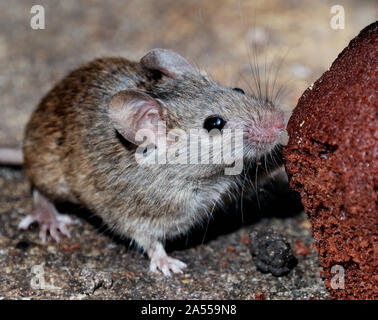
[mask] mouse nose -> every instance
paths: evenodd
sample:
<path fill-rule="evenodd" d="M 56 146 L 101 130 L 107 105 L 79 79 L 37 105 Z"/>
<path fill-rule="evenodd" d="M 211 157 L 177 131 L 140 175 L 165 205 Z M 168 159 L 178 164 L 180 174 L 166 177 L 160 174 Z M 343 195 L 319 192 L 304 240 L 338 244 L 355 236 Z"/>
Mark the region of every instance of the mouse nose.
<path fill-rule="evenodd" d="M 247 125 L 246 136 L 250 143 L 254 144 L 263 145 L 270 145 L 274 143 L 285 129 L 285 121 L 284 116 L 282 112 L 275 112 L 273 113 L 265 114 L 259 119 L 254 121 Z"/>
<path fill-rule="evenodd" d="M 270 125 L 273 128 L 279 131 L 281 131 L 285 129 L 285 123 L 283 115 L 279 115 L 272 118 Z M 268 126 L 269 128 L 269 124 L 268 122 Z"/>
<path fill-rule="evenodd" d="M 264 117 L 264 116 L 260 119 L 260 124 L 256 125 L 258 126 L 262 129 L 263 133 L 270 134 L 274 135 L 279 133 L 285 129 L 285 122 L 284 118 L 283 113 L 279 112 L 274 112 L 276 113 L 269 114 Z"/>

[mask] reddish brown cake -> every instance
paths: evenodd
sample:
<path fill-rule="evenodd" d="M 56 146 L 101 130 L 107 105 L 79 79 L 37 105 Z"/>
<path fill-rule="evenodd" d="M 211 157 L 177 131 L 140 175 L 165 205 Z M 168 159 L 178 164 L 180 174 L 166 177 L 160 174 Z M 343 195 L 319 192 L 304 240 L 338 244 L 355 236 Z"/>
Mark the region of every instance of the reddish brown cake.
<path fill-rule="evenodd" d="M 285 164 L 290 180 L 291 187 L 300 192 L 303 204 L 311 222 L 326 285 L 329 289 L 333 299 L 378 299 L 378 215 L 377 204 L 378 166 L 377 162 L 378 144 L 378 103 L 377 99 L 378 81 L 378 23 L 375 22 L 361 31 L 340 54 L 326 73 L 304 92 L 298 103 L 288 124 L 289 142 L 285 152 Z M 335 265 L 341 266 L 345 269 L 344 289 L 332 288 L 332 276 L 336 285 L 341 285 L 338 279 L 340 269 L 330 270 Z"/>

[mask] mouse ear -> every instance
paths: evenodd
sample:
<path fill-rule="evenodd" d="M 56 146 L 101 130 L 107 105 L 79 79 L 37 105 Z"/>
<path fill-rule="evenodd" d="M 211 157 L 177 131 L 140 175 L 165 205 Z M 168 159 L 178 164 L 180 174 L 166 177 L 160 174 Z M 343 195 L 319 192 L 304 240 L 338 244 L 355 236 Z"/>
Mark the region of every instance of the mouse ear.
<path fill-rule="evenodd" d="M 154 134 L 151 137 L 157 137 L 158 131 L 158 121 L 162 121 L 164 112 L 163 108 L 159 102 L 146 94 L 135 90 L 124 90 L 114 95 L 111 100 L 108 106 L 108 113 L 115 129 L 127 140 L 135 144 L 138 144 L 135 139 L 136 135 L 139 130 L 148 130 L 149 134 Z M 155 143 L 155 139 L 150 142 Z M 152 140 L 149 136 L 148 140 Z"/>
<path fill-rule="evenodd" d="M 161 72 L 167 76 L 172 78 L 176 78 L 184 74 L 193 73 L 194 69 L 185 58 L 176 53 L 166 49 L 157 48 L 149 51 L 140 61 L 140 65 L 144 68 L 151 70 L 157 70 Z"/>

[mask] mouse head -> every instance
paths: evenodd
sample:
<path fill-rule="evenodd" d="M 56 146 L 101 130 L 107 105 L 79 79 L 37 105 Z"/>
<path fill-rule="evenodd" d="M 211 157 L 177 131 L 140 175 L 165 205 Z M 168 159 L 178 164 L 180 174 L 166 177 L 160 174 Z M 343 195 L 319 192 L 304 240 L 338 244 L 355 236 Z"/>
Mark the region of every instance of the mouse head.
<path fill-rule="evenodd" d="M 279 137 L 285 127 L 283 113 L 269 101 L 262 101 L 251 95 L 245 94 L 242 89 L 222 87 L 208 76 L 191 66 L 188 61 L 176 53 L 163 49 L 154 49 L 147 53 L 140 61 L 141 67 L 147 71 L 159 74 L 160 78 L 148 91 L 132 90 L 121 91 L 113 97 L 109 105 L 109 114 L 114 126 L 123 137 L 133 143 L 137 143 L 135 137 L 139 130 L 147 130 L 158 136 L 158 122 L 164 122 L 167 130 L 176 129 L 188 133 L 198 129 L 199 136 L 208 137 L 213 145 L 225 143 L 222 134 L 228 130 L 237 130 L 242 132 L 243 150 L 241 154 L 234 150 L 234 143 L 229 142 L 233 151 L 238 157 L 250 159 L 257 159 L 269 152 L 278 144 Z M 156 141 L 151 138 L 150 142 Z"/>

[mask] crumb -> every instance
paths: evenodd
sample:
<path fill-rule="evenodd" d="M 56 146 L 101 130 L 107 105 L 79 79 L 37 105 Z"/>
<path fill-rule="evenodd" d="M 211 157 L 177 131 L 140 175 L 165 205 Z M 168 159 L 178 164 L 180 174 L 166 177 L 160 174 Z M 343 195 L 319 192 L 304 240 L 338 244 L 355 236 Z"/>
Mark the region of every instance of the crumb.
<path fill-rule="evenodd" d="M 250 243 L 249 236 L 247 234 L 243 234 L 245 235 L 242 235 L 241 240 L 242 243 L 249 247 Z"/>
<path fill-rule="evenodd" d="M 311 249 L 318 253 L 318 249 L 315 243 L 311 243 L 310 248 Z"/>
<path fill-rule="evenodd" d="M 308 255 L 312 252 L 311 251 L 301 240 L 297 239 L 295 242 L 294 246 L 294 250 L 295 254 L 300 255 Z"/>
<path fill-rule="evenodd" d="M 306 229 L 311 230 L 312 226 L 310 221 L 306 219 L 306 220 L 301 223 L 300 226 Z"/>
<path fill-rule="evenodd" d="M 129 280 L 133 278 L 134 276 L 135 275 L 131 272 L 125 272 L 124 274 L 125 278 Z"/>
<path fill-rule="evenodd" d="M 70 246 L 63 246 L 63 244 L 61 244 L 59 248 L 60 248 L 61 251 L 68 251 L 66 252 L 72 251 L 76 251 L 80 249 L 78 248 L 80 248 L 78 244 L 74 244 Z"/>
<path fill-rule="evenodd" d="M 255 292 L 254 297 L 255 295 L 255 300 L 265 300 L 266 298 L 265 294 L 261 292 Z"/>

